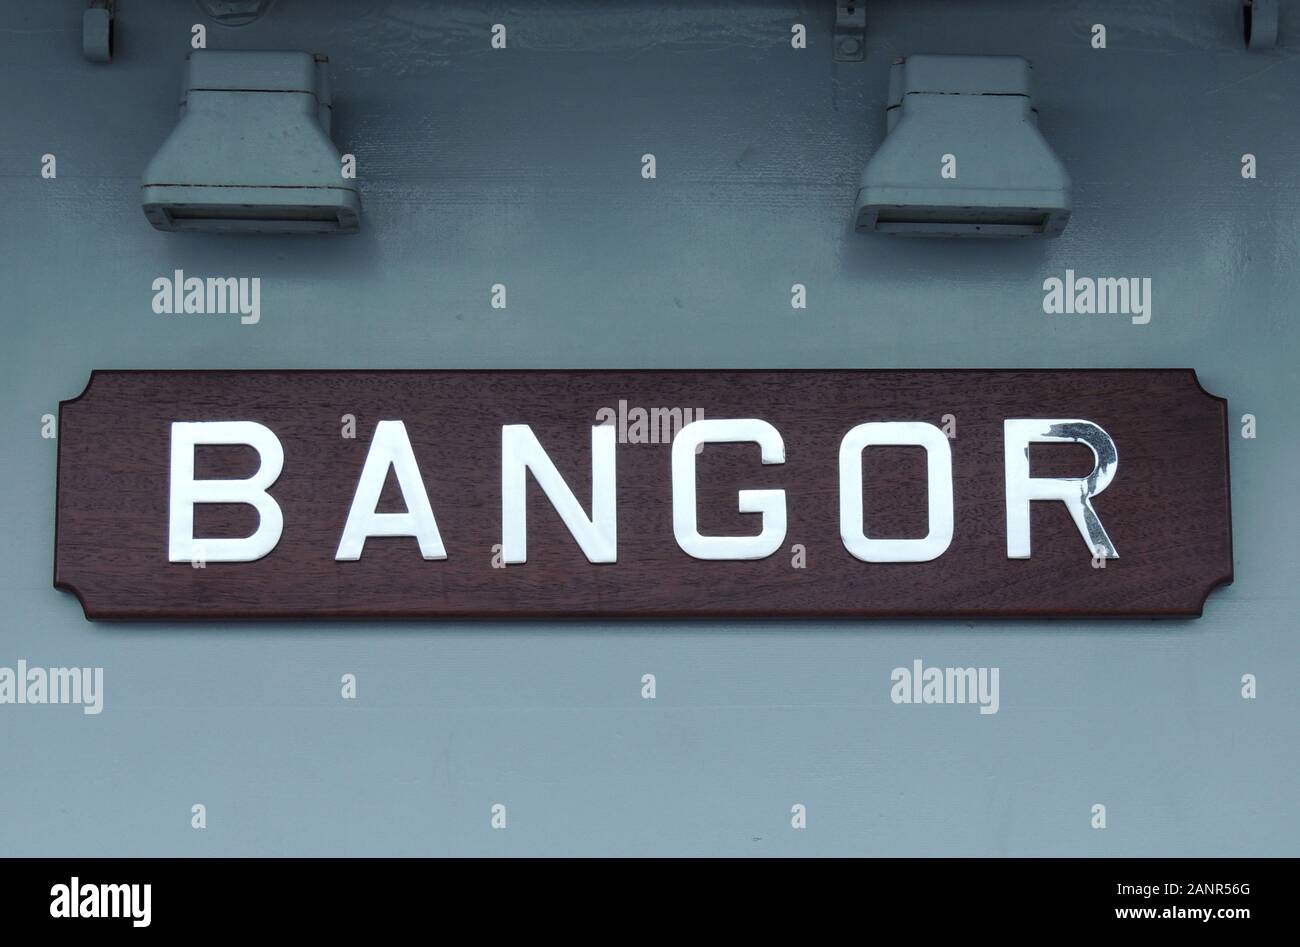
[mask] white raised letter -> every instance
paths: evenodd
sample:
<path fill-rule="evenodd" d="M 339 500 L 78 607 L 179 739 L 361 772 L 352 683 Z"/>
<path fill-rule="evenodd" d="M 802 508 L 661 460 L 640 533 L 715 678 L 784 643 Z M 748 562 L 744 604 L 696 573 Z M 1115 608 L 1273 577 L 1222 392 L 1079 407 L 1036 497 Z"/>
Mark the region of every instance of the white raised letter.
<path fill-rule="evenodd" d="M 266 491 L 277 479 L 283 467 L 283 449 L 276 435 L 262 424 L 249 421 L 173 422 L 171 426 L 170 510 L 169 523 L 169 560 L 173 562 L 193 561 L 200 558 L 207 562 L 247 562 L 259 559 L 273 550 L 282 534 L 283 519 L 280 507 Z M 255 507 L 259 517 L 258 527 L 250 537 L 195 540 L 193 533 L 193 508 L 196 503 L 246 504 Z M 194 480 L 194 447 L 200 445 L 248 445 L 259 454 L 259 469 L 248 479 Z"/>
<path fill-rule="evenodd" d="M 1030 525 L 1030 500 L 1058 500 L 1065 503 L 1091 554 L 1117 560 L 1118 554 L 1090 502 L 1090 498 L 1099 494 L 1111 483 L 1117 468 L 1117 449 L 1111 437 L 1099 426 L 1091 421 L 1072 419 L 1005 419 L 1004 424 L 1004 439 L 1007 540 L 1007 557 L 1020 559 L 1031 556 Z M 1085 478 L 1030 478 L 1029 447 L 1030 443 L 1083 443 L 1092 451 L 1095 461 L 1093 471 Z"/>
<path fill-rule="evenodd" d="M 592 517 L 588 519 L 578 501 L 528 425 L 502 426 L 502 552 L 507 565 L 527 562 L 526 476 L 529 469 L 589 561 L 595 563 L 616 563 L 616 452 L 617 432 L 612 425 L 600 425 L 591 427 L 592 471 Z"/>
<path fill-rule="evenodd" d="M 847 433 L 841 443 L 839 457 L 840 479 L 840 533 L 845 547 L 855 558 L 867 562 L 924 562 L 940 557 L 951 544 L 954 526 L 952 467 L 951 451 L 948 439 L 938 427 L 925 422 L 870 422 L 857 425 Z M 863 521 L 863 484 L 861 454 L 866 447 L 875 445 L 921 446 L 926 450 L 927 466 L 928 534 L 920 539 L 873 539 L 866 536 Z"/>
<path fill-rule="evenodd" d="M 695 455 L 697 447 L 705 443 L 752 442 L 760 445 L 762 464 L 782 464 L 785 460 L 784 444 L 779 432 L 768 422 L 758 419 L 713 419 L 695 421 L 682 427 L 674 439 L 672 449 L 673 522 L 675 538 L 679 546 L 692 557 L 707 560 L 753 560 L 769 556 L 783 545 L 787 528 L 785 490 L 739 490 L 737 510 L 741 513 L 757 513 L 761 515 L 761 533 L 753 536 L 703 536 L 697 530 Z"/>
<path fill-rule="evenodd" d="M 377 423 L 335 558 L 342 561 L 355 561 L 360 559 L 367 536 L 416 536 L 422 557 L 427 560 L 441 560 L 447 557 L 404 423 L 399 420 L 383 420 Z M 378 513 L 376 509 L 390 466 L 394 469 L 398 486 L 407 509 L 405 513 Z"/>

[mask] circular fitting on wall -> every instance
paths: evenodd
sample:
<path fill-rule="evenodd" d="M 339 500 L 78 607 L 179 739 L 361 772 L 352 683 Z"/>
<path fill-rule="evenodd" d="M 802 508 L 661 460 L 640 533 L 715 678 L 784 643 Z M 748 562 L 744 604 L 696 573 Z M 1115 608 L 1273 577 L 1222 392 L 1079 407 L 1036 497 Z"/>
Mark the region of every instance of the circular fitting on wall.
<path fill-rule="evenodd" d="M 197 5 L 204 14 L 222 26 L 234 27 L 246 25 L 258 19 L 268 11 L 274 0 L 196 0 Z"/>
<path fill-rule="evenodd" d="M 1243 5 L 1244 35 L 1245 43 L 1249 49 L 1264 49 L 1276 47 L 1278 37 L 1278 0 L 1246 0 Z"/>

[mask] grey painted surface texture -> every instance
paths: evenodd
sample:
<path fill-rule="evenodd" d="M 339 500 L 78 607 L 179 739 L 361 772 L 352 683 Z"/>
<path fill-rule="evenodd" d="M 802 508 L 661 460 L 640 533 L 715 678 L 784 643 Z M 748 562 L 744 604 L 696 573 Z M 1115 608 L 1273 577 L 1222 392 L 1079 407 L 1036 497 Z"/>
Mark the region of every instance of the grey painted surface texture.
<path fill-rule="evenodd" d="M 208 26 L 211 48 L 302 48 L 331 55 L 337 142 L 358 156 L 364 203 L 363 233 L 353 238 L 214 237 L 155 233 L 139 211 L 138 175 L 172 125 L 193 5 L 122 3 L 115 61 L 98 67 L 79 57 L 79 4 L 3 3 L 0 25 L 3 339 L 0 343 L 0 525 L 0 662 L 105 667 L 105 712 L 85 717 L 73 707 L 0 706 L 0 854 L 1298 854 L 1298 641 L 1296 296 L 1300 293 L 1300 61 L 1292 48 L 1247 54 L 1230 3 L 872 3 L 866 63 L 832 64 L 829 5 L 550 4 L 503 9 L 401 2 L 352 5 L 281 0 L 263 22 L 237 30 Z M 1258 439 L 1231 439 L 1237 583 L 1212 595 L 1203 619 L 1186 622 L 957 622 L 458 625 L 92 625 L 51 582 L 55 442 L 39 437 L 40 417 L 82 389 L 92 368 L 535 367 L 1195 367 L 1205 387 L 1259 418 Z M 882 134 L 888 62 L 910 52 L 1017 53 L 1034 61 L 1042 129 L 1074 176 L 1075 217 L 1057 242 L 916 242 L 853 234 L 850 214 L 861 165 Z M 891 704 L 888 674 L 918 657 L 930 665 L 1000 666 L 1001 712 Z M 153 314 L 150 284 L 173 271 L 262 278 L 262 321 Z M 1083 275 L 1152 277 L 1154 319 L 1043 315 L 1042 280 L 1069 267 Z M 359 675 L 359 701 L 339 699 L 341 673 Z M 491 23 L 508 25 L 509 49 L 489 50 Z M 509 310 L 490 309 L 489 286 L 508 284 Z M 789 48 L 793 22 L 809 25 L 809 49 Z M 791 283 L 808 285 L 809 309 L 790 309 Z M 509 806 L 509 829 L 489 828 L 489 806 Z M 1259 675 L 1259 699 L 1241 699 L 1241 674 Z M 1108 49 L 1089 48 L 1090 25 L 1107 24 Z M 640 155 L 657 155 L 658 180 L 641 180 Z M 641 674 L 657 674 L 658 699 L 640 699 Z M 1258 156 L 1259 179 L 1240 178 L 1242 153 Z M 208 806 L 209 828 L 190 829 L 193 803 Z M 1089 828 L 1092 804 L 1107 805 L 1108 829 Z M 58 156 L 58 179 L 39 177 L 44 152 Z M 808 806 L 808 829 L 790 828 L 792 804 Z"/>

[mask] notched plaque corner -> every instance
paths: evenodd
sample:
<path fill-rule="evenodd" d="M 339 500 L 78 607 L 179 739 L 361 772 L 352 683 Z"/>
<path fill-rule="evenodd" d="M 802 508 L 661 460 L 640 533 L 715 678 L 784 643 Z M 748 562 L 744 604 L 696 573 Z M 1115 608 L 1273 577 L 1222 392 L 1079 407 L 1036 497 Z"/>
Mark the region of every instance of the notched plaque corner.
<path fill-rule="evenodd" d="M 1202 382 L 1197 371 L 1192 368 L 1188 368 L 1184 370 L 1193 384 L 1201 394 L 1210 399 L 1221 404 L 1226 416 L 1228 400 L 1225 396 L 1218 395 L 1208 390 Z"/>
<path fill-rule="evenodd" d="M 107 371 L 100 369 L 93 369 L 81 391 L 73 397 L 59 402 L 60 413 L 65 408 L 87 399 L 95 383 Z"/>
<path fill-rule="evenodd" d="M 78 602 L 82 610 L 84 619 L 89 622 L 97 620 L 99 616 L 91 614 L 91 609 L 82 591 L 71 581 L 61 578 L 58 571 L 58 564 L 56 560 L 53 587 L 61 592 L 72 595 Z"/>
<path fill-rule="evenodd" d="M 1233 584 L 1235 580 L 1234 570 L 1230 561 L 1228 572 L 1213 581 L 1205 587 L 1196 611 L 1192 617 L 1202 618 L 1207 603 L 1216 590 Z"/>

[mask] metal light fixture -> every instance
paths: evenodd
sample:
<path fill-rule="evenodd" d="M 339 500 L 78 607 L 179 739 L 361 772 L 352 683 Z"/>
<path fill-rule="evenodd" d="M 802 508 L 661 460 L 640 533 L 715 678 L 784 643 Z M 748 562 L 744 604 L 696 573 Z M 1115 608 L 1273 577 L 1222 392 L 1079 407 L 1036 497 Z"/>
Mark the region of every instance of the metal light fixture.
<path fill-rule="evenodd" d="M 856 230 L 886 233 L 947 236 L 1056 236 L 1065 228 L 1071 208 L 1069 175 L 1037 128 L 1037 116 L 1030 97 L 1030 64 L 1021 57 L 916 55 L 895 64 L 891 71 L 886 137 L 865 167 L 856 204 Z"/>
<path fill-rule="evenodd" d="M 201 51 L 190 54 L 181 104 L 181 120 L 145 170 L 142 182 L 142 203 L 145 215 L 159 230 L 178 231 L 281 233 L 350 233 L 359 230 L 360 202 L 355 180 L 342 175 L 342 157 L 329 137 L 331 105 L 326 58 L 303 52 Z"/>

